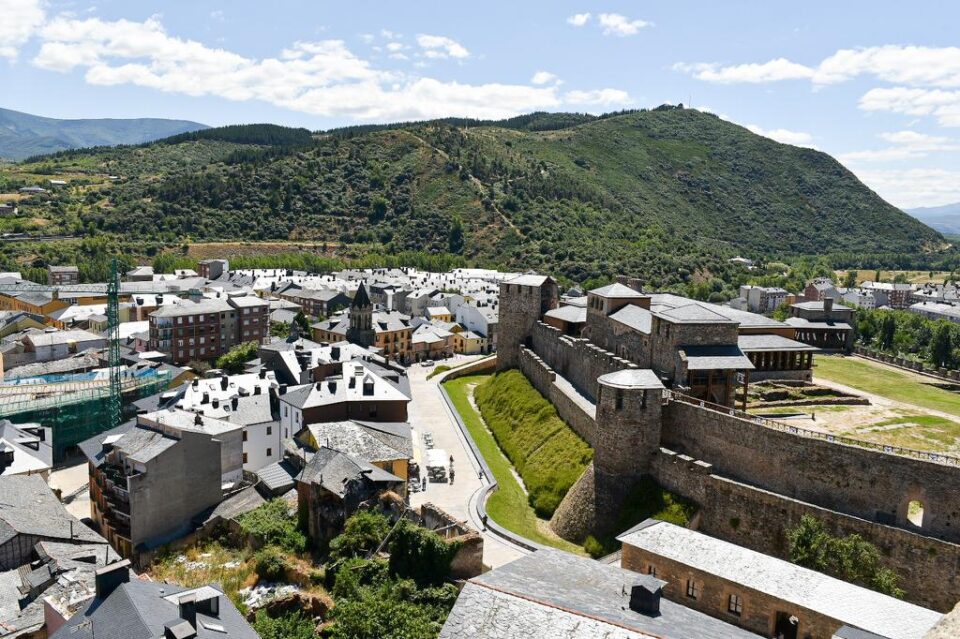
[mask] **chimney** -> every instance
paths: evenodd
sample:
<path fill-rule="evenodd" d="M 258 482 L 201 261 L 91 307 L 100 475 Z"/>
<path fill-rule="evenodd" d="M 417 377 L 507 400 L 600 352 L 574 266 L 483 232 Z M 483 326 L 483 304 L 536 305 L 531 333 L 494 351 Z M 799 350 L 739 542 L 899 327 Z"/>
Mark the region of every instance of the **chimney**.
<path fill-rule="evenodd" d="M 204 392 L 202 396 L 201 403 L 202 404 L 206 404 L 210 402 L 210 397 L 208 392 Z"/>
<path fill-rule="evenodd" d="M 197 601 L 196 604 L 196 610 L 199 612 L 212 617 L 219 617 L 220 598 L 217 594 Z"/>
<path fill-rule="evenodd" d="M 259 371 L 259 379 L 265 379 L 267 371 L 263 368 L 262 367 Z"/>
<path fill-rule="evenodd" d="M 227 390 L 229 382 L 229 378 L 225 375 L 221 378 L 221 390 Z"/>
<path fill-rule="evenodd" d="M 95 586 L 96 598 L 102 601 L 108 597 L 116 588 L 122 584 L 129 582 L 130 573 L 129 569 L 131 562 L 128 560 L 123 560 L 103 567 L 95 571 Z"/>
<path fill-rule="evenodd" d="M 278 392 L 279 396 L 284 396 L 287 390 L 287 385 L 282 383 L 279 387 Z"/>
<path fill-rule="evenodd" d="M 823 308 L 825 316 L 829 319 L 832 314 L 834 302 L 834 299 L 830 297 L 824 297 L 823 302 Z"/>
<path fill-rule="evenodd" d="M 254 386 L 253 393 L 253 395 L 260 395 L 261 393 L 261 386 L 257 385 L 258 386 Z"/>
<path fill-rule="evenodd" d="M 337 389 L 337 385 L 336 381 L 332 380 L 328 381 L 328 387 L 329 391 L 331 394 L 335 394 Z"/>
<path fill-rule="evenodd" d="M 211 403 L 212 403 L 212 407 L 215 409 L 219 408 L 219 403 L 220 405 L 219 399 L 214 398 Z"/>
<path fill-rule="evenodd" d="M 339 360 L 340 356 L 340 347 L 338 346 L 334 346 L 332 347 L 331 348 L 331 358 L 334 362 L 335 361 Z"/>
<path fill-rule="evenodd" d="M 663 587 L 666 583 L 651 575 L 641 575 L 631 588 L 629 607 L 635 612 L 649 616 L 657 616 L 660 612 L 660 602 Z"/>
<path fill-rule="evenodd" d="M 178 600 L 178 612 L 180 619 L 187 622 L 195 628 L 196 626 L 196 620 L 197 606 L 196 593 L 190 593 L 180 597 Z"/>

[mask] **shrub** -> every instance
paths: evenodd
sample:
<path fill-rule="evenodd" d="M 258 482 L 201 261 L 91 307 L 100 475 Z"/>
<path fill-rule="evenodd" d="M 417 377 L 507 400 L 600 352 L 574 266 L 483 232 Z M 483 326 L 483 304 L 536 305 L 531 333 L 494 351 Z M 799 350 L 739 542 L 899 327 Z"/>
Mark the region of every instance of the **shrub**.
<path fill-rule="evenodd" d="M 580 477 L 592 458 L 594 452 L 569 426 L 560 419 L 551 403 L 541 396 L 520 371 L 513 370 L 497 374 L 476 388 L 475 397 L 482 416 L 500 447 L 519 473 L 528 491 L 530 504 L 540 517 L 549 518 L 575 481 Z"/>
<path fill-rule="evenodd" d="M 300 611 L 285 614 L 274 617 L 269 616 L 264 610 L 259 610 L 252 624 L 253 628 L 262 639 L 313 639 L 315 631 L 315 624 L 312 620 L 303 616 Z"/>
<path fill-rule="evenodd" d="M 216 366 L 229 374 L 237 374 L 243 372 L 244 364 L 256 357 L 259 349 L 259 343 L 256 341 L 250 341 L 234 347 L 216 360 Z"/>
<path fill-rule="evenodd" d="M 603 544 L 597 539 L 593 535 L 589 535 L 584 542 L 584 549 L 589 555 L 595 559 L 602 557 L 606 554 Z"/>
<path fill-rule="evenodd" d="M 426 378 L 428 380 L 440 374 L 451 370 L 451 367 L 448 365 L 439 365 L 434 368 L 434 370 L 429 373 Z"/>
<path fill-rule="evenodd" d="M 298 527 L 296 517 L 290 513 L 289 506 L 285 500 L 278 498 L 269 501 L 256 509 L 240 516 L 238 522 L 245 533 L 255 536 L 265 544 L 277 546 L 288 553 L 297 554 L 304 552 L 307 547 L 307 538 Z"/>
<path fill-rule="evenodd" d="M 268 581 L 278 581 L 282 579 L 286 570 L 286 556 L 282 549 L 275 546 L 267 546 L 256 552 L 254 557 L 256 574 L 261 578 Z"/>

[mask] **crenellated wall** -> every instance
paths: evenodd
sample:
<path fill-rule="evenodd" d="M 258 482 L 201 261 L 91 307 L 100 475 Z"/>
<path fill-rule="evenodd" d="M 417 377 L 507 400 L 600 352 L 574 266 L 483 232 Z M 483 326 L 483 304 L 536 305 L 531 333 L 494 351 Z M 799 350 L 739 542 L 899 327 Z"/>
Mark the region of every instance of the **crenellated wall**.
<path fill-rule="evenodd" d="M 663 412 L 662 446 L 711 462 L 715 470 L 723 475 L 785 496 L 844 512 L 871 521 L 899 526 L 908 529 L 915 527 L 907 519 L 908 502 L 916 499 L 923 504 L 923 522 L 919 530 L 925 534 L 952 541 L 960 540 L 960 467 L 922 460 L 800 435 L 775 429 L 737 416 L 672 400 Z"/>
<path fill-rule="evenodd" d="M 637 368 L 637 365 L 597 346 L 588 340 L 575 338 L 564 335 L 557 329 L 542 322 L 537 322 L 532 329 L 530 347 L 547 365 L 571 383 L 586 397 L 592 402 L 596 402 L 598 395 L 598 378 L 605 374 L 629 368 Z"/>

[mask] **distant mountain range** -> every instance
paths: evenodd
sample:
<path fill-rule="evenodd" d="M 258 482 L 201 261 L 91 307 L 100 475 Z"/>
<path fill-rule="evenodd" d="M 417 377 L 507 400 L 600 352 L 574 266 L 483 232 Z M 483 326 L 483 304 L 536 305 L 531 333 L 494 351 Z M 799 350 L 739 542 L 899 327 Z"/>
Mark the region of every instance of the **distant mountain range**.
<path fill-rule="evenodd" d="M 205 125 L 189 121 L 148 118 L 130 119 L 53 119 L 0 108 L 0 158 L 14 160 L 76 148 L 144 143 L 174 135 L 209 128 Z"/>
<path fill-rule="evenodd" d="M 943 234 L 960 235 L 960 203 L 954 203 L 945 205 L 933 207 L 923 207 L 911 209 L 904 209 L 907 213 Z"/>

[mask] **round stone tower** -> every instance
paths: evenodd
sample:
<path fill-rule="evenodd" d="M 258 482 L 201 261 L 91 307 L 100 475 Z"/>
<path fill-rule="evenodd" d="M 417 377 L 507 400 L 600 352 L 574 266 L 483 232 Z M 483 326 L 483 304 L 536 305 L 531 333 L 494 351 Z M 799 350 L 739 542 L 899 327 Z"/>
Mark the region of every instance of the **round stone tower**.
<path fill-rule="evenodd" d="M 626 369 L 600 376 L 598 380 L 599 389 L 596 414 L 597 430 L 594 457 L 595 470 L 598 474 L 613 477 L 635 479 L 648 472 L 650 461 L 659 448 L 661 433 L 661 415 L 664 386 L 653 371 L 646 369 Z"/>

